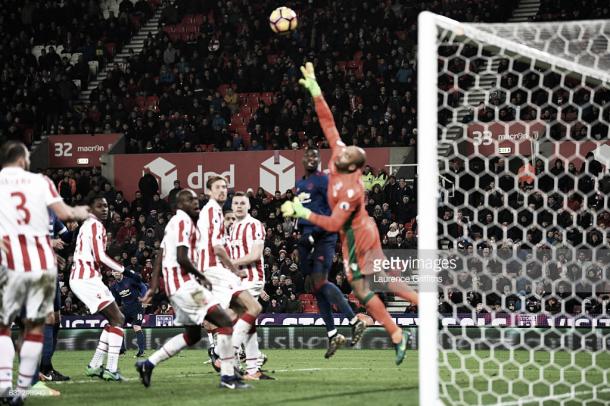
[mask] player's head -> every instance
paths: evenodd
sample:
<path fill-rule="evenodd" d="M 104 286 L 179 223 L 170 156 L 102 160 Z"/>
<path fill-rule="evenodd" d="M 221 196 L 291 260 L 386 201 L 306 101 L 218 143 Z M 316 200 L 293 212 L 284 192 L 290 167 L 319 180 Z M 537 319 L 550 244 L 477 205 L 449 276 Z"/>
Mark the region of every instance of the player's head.
<path fill-rule="evenodd" d="M 320 154 L 318 149 L 313 148 L 305 150 L 302 161 L 304 167 L 306 172 L 314 172 L 318 169 L 320 162 Z"/>
<path fill-rule="evenodd" d="M 91 198 L 89 204 L 90 212 L 96 217 L 100 220 L 107 220 L 109 210 L 107 201 L 106 201 L 105 197 L 99 195 Z"/>
<path fill-rule="evenodd" d="M 26 146 L 22 142 L 16 141 L 7 141 L 2 147 L 0 155 L 0 166 L 3 167 L 12 166 L 21 167 L 22 169 L 29 170 L 30 166 L 30 154 Z"/>
<path fill-rule="evenodd" d="M 230 230 L 232 225 L 236 221 L 236 217 L 235 214 L 232 209 L 227 209 L 223 211 L 224 217 L 224 225 L 226 230 Z"/>
<path fill-rule="evenodd" d="M 211 176 L 206 183 L 207 190 L 210 190 L 210 194 L 211 198 L 215 200 L 222 205 L 226 201 L 227 197 L 227 182 L 225 178 L 221 176 Z"/>
<path fill-rule="evenodd" d="M 182 210 L 188 214 L 192 218 L 196 219 L 199 215 L 200 211 L 199 204 L 196 193 L 189 189 L 183 189 L 177 193 L 176 198 L 176 208 Z"/>
<path fill-rule="evenodd" d="M 112 271 L 112 274 L 115 279 L 115 280 L 120 281 L 123 279 L 123 273 L 118 271 Z"/>
<path fill-rule="evenodd" d="M 366 152 L 361 148 L 354 146 L 347 146 L 338 156 L 335 161 L 335 165 L 337 169 L 341 172 L 346 173 L 351 173 L 363 167 L 366 161 Z"/>
<path fill-rule="evenodd" d="M 248 197 L 245 193 L 241 192 L 237 192 L 234 196 L 232 202 L 232 209 L 235 214 L 235 217 L 240 220 L 246 217 L 249 211 L 250 207 L 250 202 Z"/>

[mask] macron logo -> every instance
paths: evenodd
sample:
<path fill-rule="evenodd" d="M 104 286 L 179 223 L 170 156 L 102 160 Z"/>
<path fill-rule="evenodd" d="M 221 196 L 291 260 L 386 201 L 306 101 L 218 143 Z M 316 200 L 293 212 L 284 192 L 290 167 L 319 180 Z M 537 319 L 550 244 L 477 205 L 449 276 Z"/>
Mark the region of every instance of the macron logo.
<path fill-rule="evenodd" d="M 156 178 L 159 185 L 159 191 L 161 198 L 165 198 L 173 188 L 174 181 L 176 181 L 178 175 L 176 166 L 172 163 L 160 157 L 144 166 L 143 174 L 148 171 Z"/>

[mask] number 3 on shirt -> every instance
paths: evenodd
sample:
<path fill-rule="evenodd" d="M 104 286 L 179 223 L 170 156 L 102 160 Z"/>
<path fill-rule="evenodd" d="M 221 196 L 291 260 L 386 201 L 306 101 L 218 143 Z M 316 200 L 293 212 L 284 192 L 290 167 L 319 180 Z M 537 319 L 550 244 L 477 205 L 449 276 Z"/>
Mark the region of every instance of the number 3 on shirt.
<path fill-rule="evenodd" d="M 31 215 L 29 209 L 25 206 L 26 202 L 26 198 L 23 192 L 14 192 L 10 194 L 12 198 L 17 198 L 19 201 L 15 208 L 19 211 L 23 213 L 22 218 L 17 220 L 18 225 L 26 225 L 30 223 Z"/>

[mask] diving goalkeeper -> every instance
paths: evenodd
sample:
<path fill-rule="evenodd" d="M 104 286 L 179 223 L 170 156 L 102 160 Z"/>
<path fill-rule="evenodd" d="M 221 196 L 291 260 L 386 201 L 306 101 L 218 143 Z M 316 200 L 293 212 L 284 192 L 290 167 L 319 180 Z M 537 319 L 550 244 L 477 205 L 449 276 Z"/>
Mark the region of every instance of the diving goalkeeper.
<path fill-rule="evenodd" d="M 339 232 L 345 269 L 349 281 L 355 294 L 371 316 L 382 324 L 390 336 L 396 351 L 396 364 L 400 364 L 404 359 L 406 351 L 406 339 L 402 331 L 391 318 L 383 303 L 375 293 L 371 291 L 364 276 L 372 274 L 374 259 L 385 259 L 382 249 L 377 226 L 365 210 L 364 189 L 362 178 L 362 169 L 366 160 L 365 150 L 355 146 L 347 146 L 341 141 L 331 112 L 316 81 L 313 65 L 308 62 L 301 70 L 303 78 L 298 82 L 309 91 L 314 100 L 316 112 L 319 118 L 321 127 L 332 151 L 332 155 L 328 165 L 330 172 L 328 194 L 328 202 L 332 212 L 330 216 L 315 214 L 303 206 L 297 198 L 292 202 L 288 201 L 282 205 L 283 216 L 302 218 L 330 232 Z M 393 292 L 413 303 L 417 303 L 417 294 L 406 286 L 394 283 L 390 287 Z"/>

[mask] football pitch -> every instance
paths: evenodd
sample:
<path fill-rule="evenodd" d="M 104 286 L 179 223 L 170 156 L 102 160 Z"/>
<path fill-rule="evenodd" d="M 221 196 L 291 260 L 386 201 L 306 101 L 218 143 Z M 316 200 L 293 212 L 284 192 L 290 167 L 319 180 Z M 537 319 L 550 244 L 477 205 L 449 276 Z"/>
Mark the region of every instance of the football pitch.
<path fill-rule="evenodd" d="M 317 404 L 354 405 L 376 404 L 385 405 L 418 405 L 418 352 L 409 352 L 406 361 L 399 367 L 394 366 L 394 352 L 389 350 L 341 350 L 330 360 L 324 359 L 322 350 L 266 350 L 269 360 L 264 368 L 278 380 L 253 382 L 254 388 L 248 391 L 229 391 L 217 388 L 219 378 L 210 365 L 205 363 L 208 355 L 202 350 L 188 350 L 155 368 L 151 387 L 147 389 L 142 386 L 133 365 L 135 361 L 132 350 L 120 358 L 120 368 L 127 381 L 119 383 L 110 383 L 84 376 L 84 368 L 92 355 L 91 351 L 60 351 L 55 354 L 54 363 L 58 370 L 72 377 L 72 382 L 48 385 L 61 391 L 62 395 L 56 398 L 29 398 L 28 405 L 131 405 L 153 402 L 163 405 L 198 405 L 202 404 L 243 405 Z M 508 351 L 496 351 L 492 361 L 489 350 L 475 353 L 448 354 L 448 359 L 456 373 L 454 381 L 466 388 L 471 387 L 469 380 L 474 379 L 473 386 L 480 390 L 491 389 L 495 395 L 505 394 L 510 381 L 514 383 L 516 392 L 528 393 L 527 385 L 538 381 L 557 382 L 561 377 L 568 382 L 580 382 L 583 377 L 588 384 L 578 395 L 581 400 L 594 399 L 590 388 L 610 379 L 610 354 L 598 354 L 597 365 L 607 367 L 583 372 L 582 368 L 591 365 L 591 354 L 583 354 L 576 357 L 575 362 L 580 368 L 569 367 L 572 354 L 565 352 L 554 353 L 554 364 L 563 368 L 534 368 L 533 361 L 543 366 L 549 362 L 549 353 L 537 352 L 532 361 L 527 352 L 517 353 L 514 359 L 523 365 L 531 363 L 532 367 L 526 369 L 523 377 L 519 378 L 518 365 L 506 361 L 509 355 Z M 508 398 L 498 398 L 484 397 L 484 404 L 535 404 L 524 397 L 518 402 Z M 577 405 L 583 401 L 571 401 L 568 386 L 556 390 L 557 400 Z M 610 403 L 610 392 L 605 388 L 590 405 Z M 545 404 L 556 404 L 543 387 L 549 385 L 538 385 L 541 389 L 533 388 L 536 396 L 546 397 Z M 464 400 L 470 404 L 479 403 L 474 395 L 466 390 Z M 449 376 L 447 371 L 441 370 L 441 380 L 445 381 Z M 498 369 L 499 363 L 504 365 L 503 374 Z"/>

